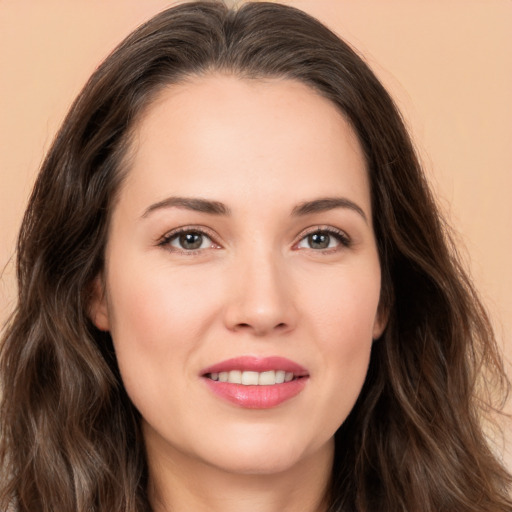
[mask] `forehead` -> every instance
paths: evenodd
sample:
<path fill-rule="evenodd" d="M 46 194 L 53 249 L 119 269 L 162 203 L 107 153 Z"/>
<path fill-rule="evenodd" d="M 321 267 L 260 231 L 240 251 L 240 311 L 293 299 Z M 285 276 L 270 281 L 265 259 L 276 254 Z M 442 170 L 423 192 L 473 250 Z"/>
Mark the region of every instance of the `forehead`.
<path fill-rule="evenodd" d="M 235 195 L 253 201 L 279 192 L 290 200 L 301 201 L 306 195 L 331 196 L 335 186 L 341 187 L 340 193 L 358 196 L 359 200 L 369 204 L 369 189 L 364 155 L 356 135 L 348 122 L 334 104 L 303 83 L 287 79 L 245 79 L 224 75 L 192 77 L 182 83 L 170 86 L 161 91 L 139 119 L 133 133 L 130 163 L 125 185 L 139 195 L 147 195 L 146 202 L 156 200 L 160 195 L 195 194 L 212 196 L 226 202 Z"/>

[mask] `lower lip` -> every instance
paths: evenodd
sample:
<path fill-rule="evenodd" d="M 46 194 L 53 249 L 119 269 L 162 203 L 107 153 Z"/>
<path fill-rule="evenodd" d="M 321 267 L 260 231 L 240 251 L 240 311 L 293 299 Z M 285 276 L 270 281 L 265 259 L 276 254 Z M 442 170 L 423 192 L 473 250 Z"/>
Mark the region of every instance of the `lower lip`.
<path fill-rule="evenodd" d="M 299 378 L 286 383 L 264 386 L 233 384 L 225 382 L 215 381 L 205 377 L 205 380 L 210 390 L 220 397 L 240 407 L 251 409 L 267 409 L 275 407 L 292 398 L 298 395 L 304 388 L 308 379 L 307 377 Z"/>

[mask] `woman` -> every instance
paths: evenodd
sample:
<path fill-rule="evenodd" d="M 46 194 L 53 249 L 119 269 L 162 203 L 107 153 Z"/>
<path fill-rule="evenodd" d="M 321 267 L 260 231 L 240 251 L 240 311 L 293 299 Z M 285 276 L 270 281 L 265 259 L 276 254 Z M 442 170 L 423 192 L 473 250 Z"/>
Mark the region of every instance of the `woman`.
<path fill-rule="evenodd" d="M 484 386 L 507 383 L 486 315 L 455 256 L 398 112 L 377 79 L 356 54 L 325 27 L 298 10 L 274 4 L 248 4 L 233 12 L 217 2 L 199 2 L 168 9 L 135 31 L 98 68 L 74 104 L 44 162 L 23 222 L 18 249 L 19 301 L 2 343 L 1 371 L 4 394 L 1 413 L 2 509 L 13 503 L 19 511 L 265 510 L 346 511 L 507 511 L 512 504 L 506 493 L 511 479 L 488 447 L 479 422 L 491 406 Z"/>

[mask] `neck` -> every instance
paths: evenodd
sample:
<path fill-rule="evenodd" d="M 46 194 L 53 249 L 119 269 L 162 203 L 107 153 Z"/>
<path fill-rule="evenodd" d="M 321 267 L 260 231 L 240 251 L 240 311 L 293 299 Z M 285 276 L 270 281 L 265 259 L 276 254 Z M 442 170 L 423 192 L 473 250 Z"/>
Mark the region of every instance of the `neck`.
<path fill-rule="evenodd" d="M 223 512 L 326 512 L 328 508 L 326 498 L 330 481 L 334 448 L 332 442 L 313 455 L 303 459 L 292 467 L 278 473 L 242 474 L 228 471 L 188 457 L 174 450 L 171 457 L 164 456 L 161 451 L 157 455 L 148 444 L 149 478 L 149 497 L 154 512 Z"/>

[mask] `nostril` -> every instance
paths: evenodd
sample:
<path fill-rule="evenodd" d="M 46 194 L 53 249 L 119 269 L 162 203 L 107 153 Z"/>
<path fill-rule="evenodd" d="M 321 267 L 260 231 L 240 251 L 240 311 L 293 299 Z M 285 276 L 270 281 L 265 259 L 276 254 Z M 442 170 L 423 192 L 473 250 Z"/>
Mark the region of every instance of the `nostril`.
<path fill-rule="evenodd" d="M 280 331 L 284 331 L 288 328 L 288 324 L 285 322 L 276 323 L 272 329 L 271 325 L 264 326 L 256 322 L 254 325 L 250 323 L 245 322 L 241 322 L 236 324 L 235 329 L 244 331 L 247 330 L 251 330 L 260 335 L 268 332 L 272 330 Z"/>

